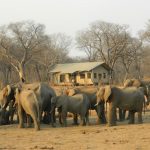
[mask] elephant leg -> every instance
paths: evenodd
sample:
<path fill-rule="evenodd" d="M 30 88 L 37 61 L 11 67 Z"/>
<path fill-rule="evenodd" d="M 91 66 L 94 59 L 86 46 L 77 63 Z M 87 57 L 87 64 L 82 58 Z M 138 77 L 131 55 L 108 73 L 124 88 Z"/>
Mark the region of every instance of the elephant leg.
<path fill-rule="evenodd" d="M 9 105 L 9 113 L 10 111 L 9 119 L 11 124 L 13 124 L 13 120 L 16 108 L 16 106 L 14 106 L 14 103 L 16 102 L 12 101 L 11 101 Z"/>
<path fill-rule="evenodd" d="M 105 103 L 100 103 L 102 104 L 98 105 L 96 110 L 98 117 L 98 124 L 106 124 L 107 120 L 106 122 L 105 109 Z"/>
<path fill-rule="evenodd" d="M 128 110 L 128 115 L 126 119 L 129 120 L 130 118 L 130 112 Z"/>
<path fill-rule="evenodd" d="M 55 119 L 57 118 L 54 117 L 55 113 L 55 107 L 52 111 L 51 109 L 50 115 L 51 119 L 51 125 L 52 127 L 56 127 L 55 122 L 56 124 L 56 120 Z M 59 108 L 58 110 L 58 114 L 60 114 Z M 61 118 L 60 115 L 59 118 Z"/>
<path fill-rule="evenodd" d="M 80 115 L 80 126 L 84 126 L 85 124 L 85 118 L 81 113 Z"/>
<path fill-rule="evenodd" d="M 62 117 L 61 111 L 58 115 L 59 119 L 59 123 L 62 125 L 63 124 L 62 119 L 61 115 Z"/>
<path fill-rule="evenodd" d="M 80 125 L 83 126 L 84 125 L 84 121 L 82 116 L 80 114 Z"/>
<path fill-rule="evenodd" d="M 31 123 L 31 116 L 27 114 L 26 115 L 27 121 L 26 125 L 27 123 L 27 128 L 30 128 L 32 126 Z"/>
<path fill-rule="evenodd" d="M 61 112 L 62 114 L 62 109 L 60 108 L 57 109 L 58 113 L 59 123 L 61 126 L 63 124 L 62 120 L 62 116 L 61 118 L 62 115 Z"/>
<path fill-rule="evenodd" d="M 101 115 L 100 119 L 101 117 L 101 124 L 106 124 L 107 120 L 106 122 L 105 109 L 105 103 L 104 103 L 102 104 L 101 105 L 101 110 L 100 115 L 101 113 L 100 117 Z"/>
<path fill-rule="evenodd" d="M 129 124 L 134 124 L 135 120 L 134 115 L 135 117 L 135 112 L 133 111 L 129 111 L 130 115 L 129 122 Z"/>
<path fill-rule="evenodd" d="M 116 124 L 116 107 L 111 104 L 109 104 L 109 108 L 108 121 L 108 126 L 115 126 Z"/>
<path fill-rule="evenodd" d="M 40 115 L 39 117 L 41 124 L 43 120 L 41 119 L 43 119 L 42 116 L 43 112 L 39 107 L 39 109 L 40 114 L 39 112 Z"/>
<path fill-rule="evenodd" d="M 24 119 L 23 115 L 23 111 L 21 106 L 18 106 L 18 110 L 19 124 L 19 128 L 24 128 L 24 120 L 23 117 Z"/>
<path fill-rule="evenodd" d="M 63 126 L 66 127 L 67 127 L 67 112 L 62 112 L 61 115 L 61 117 L 63 121 Z"/>
<path fill-rule="evenodd" d="M 142 112 L 138 112 L 138 123 L 141 123 L 139 124 L 143 123 L 142 118 Z"/>
<path fill-rule="evenodd" d="M 126 111 L 119 108 L 119 121 L 123 121 L 125 117 L 124 115 L 124 111 Z"/>
<path fill-rule="evenodd" d="M 125 120 L 126 114 L 126 110 L 123 110 L 122 119 Z"/>
<path fill-rule="evenodd" d="M 5 116 L 5 122 L 6 124 L 10 124 L 9 115 L 10 117 L 10 112 L 8 111 L 6 111 Z"/>
<path fill-rule="evenodd" d="M 1 111 L 1 125 L 6 125 L 6 111 L 7 110 L 3 109 Z"/>
<path fill-rule="evenodd" d="M 34 123 L 34 127 L 36 131 L 39 130 L 40 130 L 40 121 L 37 114 L 33 113 L 31 113 L 31 117 L 32 117 Z"/>
<path fill-rule="evenodd" d="M 101 123 L 100 115 L 99 116 L 98 109 L 97 108 L 95 110 L 97 114 L 97 120 L 96 120 L 96 124 L 100 124 Z M 97 106 L 98 107 L 98 106 Z"/>
<path fill-rule="evenodd" d="M 51 122 L 51 114 L 49 112 L 45 111 L 43 118 L 43 123 L 48 124 Z"/>
<path fill-rule="evenodd" d="M 54 122 L 55 123 L 56 123 L 56 119 L 55 110 L 54 113 L 52 115 Z"/>
<path fill-rule="evenodd" d="M 89 111 L 87 111 L 86 115 L 85 119 L 86 117 L 86 125 L 90 125 L 89 120 Z"/>
<path fill-rule="evenodd" d="M 13 109 L 12 111 L 11 109 L 10 116 L 10 123 L 13 124 L 13 120 L 15 112 L 15 109 Z"/>
<path fill-rule="evenodd" d="M 116 122 L 117 121 L 118 121 L 117 113 L 117 109 L 116 108 L 114 116 Z"/>
<path fill-rule="evenodd" d="M 78 115 L 77 114 L 73 114 L 73 125 L 78 125 Z"/>

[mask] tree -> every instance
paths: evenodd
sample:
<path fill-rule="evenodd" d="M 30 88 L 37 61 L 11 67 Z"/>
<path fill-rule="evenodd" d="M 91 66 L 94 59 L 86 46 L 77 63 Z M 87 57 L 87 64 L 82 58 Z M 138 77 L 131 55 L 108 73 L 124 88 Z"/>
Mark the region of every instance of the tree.
<path fill-rule="evenodd" d="M 145 32 L 144 30 L 141 34 L 141 36 L 143 40 L 148 42 L 149 44 L 150 42 L 150 20 L 149 20 L 146 26 Z"/>
<path fill-rule="evenodd" d="M 36 24 L 33 22 L 25 21 L 27 22 L 18 22 L 10 24 L 7 26 L 5 26 L 1 27 L 0 34 L 0 44 L 1 48 L 0 50 L 0 54 L 4 56 L 8 61 L 15 69 L 18 72 L 21 82 L 25 82 L 25 72 L 24 74 L 25 67 L 42 49 L 41 49 L 47 37 L 44 33 L 44 29 L 45 29 L 44 25 L 40 24 Z"/>
<path fill-rule="evenodd" d="M 120 56 L 122 64 L 123 64 L 126 74 L 125 76 L 125 80 L 129 77 L 130 71 L 129 73 L 131 65 L 134 63 L 135 63 L 139 78 L 140 78 L 141 74 L 140 76 L 140 68 L 139 61 L 141 53 L 142 43 L 139 39 L 135 38 L 128 37 L 128 43 L 126 47 L 122 52 Z"/>
<path fill-rule="evenodd" d="M 49 37 L 45 42 L 45 46 L 44 50 L 45 49 L 40 56 L 40 60 L 37 56 L 37 62 L 45 67 L 46 75 L 48 82 L 49 80 L 49 74 L 50 70 L 55 64 L 59 63 L 63 63 L 67 61 L 68 59 L 69 48 L 70 48 L 72 41 L 71 37 L 66 35 L 62 33 L 57 33 L 59 34 L 55 34 L 49 35 Z"/>
<path fill-rule="evenodd" d="M 2 55 L 0 58 L 0 65 L 1 63 L 0 68 L 0 72 L 1 72 L 0 76 L 2 80 L 2 83 L 0 83 L 4 86 L 7 85 L 10 81 L 11 74 L 12 70 L 11 65 L 7 63 L 5 59 L 2 58 Z"/>
<path fill-rule="evenodd" d="M 89 62 L 94 61 L 96 61 L 98 59 L 97 54 L 98 53 L 97 49 L 95 49 L 92 40 L 93 42 L 93 38 L 91 32 L 88 30 L 84 30 L 86 31 L 79 31 L 77 34 L 76 40 L 77 42 L 78 47 L 80 50 L 84 50 L 88 58 L 88 60 Z"/>
<path fill-rule="evenodd" d="M 104 22 L 98 21 L 93 23 L 92 23 L 89 28 L 84 31 L 79 32 L 76 39 L 77 39 L 77 43 L 80 49 L 83 49 L 88 55 L 89 59 L 93 58 L 93 55 L 96 59 L 100 59 L 110 66 L 113 70 L 115 64 L 117 60 L 120 56 L 121 52 L 123 51 L 127 44 L 128 30 L 127 32 L 128 27 L 124 25 L 122 26 L 115 24 Z"/>

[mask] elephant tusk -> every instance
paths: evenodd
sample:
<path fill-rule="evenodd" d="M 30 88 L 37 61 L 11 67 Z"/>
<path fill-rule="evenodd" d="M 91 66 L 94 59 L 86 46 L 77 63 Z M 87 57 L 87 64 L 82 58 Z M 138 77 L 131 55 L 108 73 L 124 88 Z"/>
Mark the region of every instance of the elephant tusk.
<path fill-rule="evenodd" d="M 145 102 L 148 102 L 148 100 L 146 96 L 144 94 Z"/>
<path fill-rule="evenodd" d="M 93 106 L 96 106 L 100 103 L 97 103 Z"/>
<path fill-rule="evenodd" d="M 4 105 L 3 103 L 2 108 L 5 108 L 5 104 Z"/>
<path fill-rule="evenodd" d="M 146 88 L 146 94 L 149 95 L 149 89 L 147 85 Z"/>

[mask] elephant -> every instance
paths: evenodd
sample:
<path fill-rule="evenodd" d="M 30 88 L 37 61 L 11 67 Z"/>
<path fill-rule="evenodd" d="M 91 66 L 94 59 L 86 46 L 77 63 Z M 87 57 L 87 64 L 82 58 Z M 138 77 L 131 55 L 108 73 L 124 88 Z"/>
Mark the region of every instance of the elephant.
<path fill-rule="evenodd" d="M 10 112 L 8 110 L 0 109 L 0 125 L 5 125 L 10 124 L 9 115 L 10 117 Z"/>
<path fill-rule="evenodd" d="M 30 84 L 23 84 L 22 87 L 23 89 L 34 90 L 35 93 L 38 99 L 40 107 L 40 117 L 43 122 L 44 123 L 48 123 L 48 124 L 51 122 L 52 116 L 54 121 L 55 121 L 55 112 L 52 113 L 54 114 L 50 114 L 51 110 L 51 98 L 56 96 L 56 94 L 53 88 L 49 87 L 47 84 L 43 83 L 34 83 Z M 42 115 L 43 111 L 46 114 L 48 114 L 46 118 L 47 118 L 45 121 L 45 116 L 42 120 Z"/>
<path fill-rule="evenodd" d="M 97 92 L 97 104 L 98 104 L 102 101 L 108 102 L 109 104 L 108 124 L 108 126 L 112 126 L 116 125 L 116 108 L 119 108 L 123 110 L 129 110 L 130 114 L 129 124 L 134 124 L 134 115 L 136 111 L 138 114 L 138 123 L 142 123 L 142 116 L 143 104 L 145 107 L 145 100 L 143 90 L 143 88 L 130 87 L 124 88 L 126 89 L 122 89 L 115 87 L 111 87 L 110 85 L 108 86 L 104 86 L 99 88 Z"/>
<path fill-rule="evenodd" d="M 36 130 L 40 130 L 40 116 L 39 107 L 39 103 L 33 90 L 29 90 L 21 89 L 21 90 L 17 88 L 16 90 L 15 99 L 16 101 L 14 102 L 18 105 L 18 109 L 19 123 L 19 128 L 24 128 L 24 120 L 23 122 L 24 118 L 23 115 L 24 111 L 27 115 L 30 115 L 33 120 L 34 124 L 35 131 Z"/>
<path fill-rule="evenodd" d="M 13 120 L 16 109 L 14 106 L 15 100 L 15 96 L 14 98 L 15 92 L 15 87 L 13 87 L 9 85 L 8 85 L 1 90 L 3 91 L 0 91 L 0 105 L 4 112 L 5 110 L 7 115 L 9 111 L 9 121 L 6 122 L 14 123 L 13 122 Z M 8 112 L 6 110 L 7 108 Z"/>
<path fill-rule="evenodd" d="M 58 96 L 52 98 L 51 103 L 52 101 L 52 111 L 56 108 L 58 108 L 61 115 L 63 126 L 67 127 L 67 122 L 66 118 L 67 116 L 67 112 L 69 112 L 75 114 L 79 114 L 80 116 L 81 121 L 80 124 L 83 125 L 89 124 L 89 113 L 88 111 L 90 107 L 90 103 L 88 97 L 84 94 L 77 94 L 73 96 L 62 95 Z"/>
<path fill-rule="evenodd" d="M 2 108 L 6 109 L 11 100 L 13 100 L 14 103 L 15 101 L 15 96 L 14 98 L 15 92 L 15 88 L 9 85 L 8 85 L 1 90 L 3 91 L 0 91 L 0 104 Z"/>
<path fill-rule="evenodd" d="M 129 87 L 138 87 L 136 88 L 141 87 L 143 87 L 144 91 L 144 95 L 146 96 L 146 104 L 149 105 L 150 99 L 150 82 L 148 81 L 146 81 L 138 79 L 129 79 L 125 80 L 125 81 L 123 85 L 124 88 Z M 126 110 L 123 110 L 119 109 L 119 115 L 120 121 L 121 121 L 125 120 Z M 130 115 L 128 112 L 128 116 L 127 119 L 129 119 Z"/>
<path fill-rule="evenodd" d="M 90 102 L 90 108 L 91 110 L 95 110 L 97 114 L 98 117 L 97 122 L 99 124 L 106 124 L 105 109 L 105 102 L 101 102 L 100 104 L 96 106 L 97 100 L 96 93 L 95 91 L 91 91 L 91 92 L 79 89 L 67 89 L 64 93 L 67 95 L 72 96 L 76 94 L 83 94 L 87 95 L 88 98 Z M 78 124 L 78 120 L 77 115 L 74 115 L 74 124 L 76 125 Z"/>
<path fill-rule="evenodd" d="M 141 87 L 143 87 L 144 91 L 144 95 L 146 96 L 147 100 L 147 106 L 149 104 L 150 100 L 150 82 L 148 81 L 141 80 L 137 79 L 127 79 L 124 83 L 124 88 L 129 87 L 138 87 L 136 88 Z"/>
<path fill-rule="evenodd" d="M 39 102 L 40 108 L 40 121 L 41 119 L 44 123 L 47 122 L 45 123 L 50 123 L 51 121 L 51 114 L 49 115 L 48 116 L 46 121 L 42 119 L 42 113 L 45 112 L 48 114 L 51 110 L 51 98 L 54 96 L 56 96 L 56 94 L 53 88 L 49 87 L 47 84 L 43 83 L 34 83 L 30 84 L 26 84 L 18 85 L 14 86 L 8 85 L 3 89 L 0 95 L 3 95 L 1 96 L 0 97 L 0 102 L 5 104 L 3 104 L 5 108 L 7 107 L 11 100 L 13 100 L 14 103 L 15 101 L 15 96 L 14 98 L 16 88 L 19 88 L 17 87 L 28 90 L 32 90 L 34 91 Z M 52 115 L 54 118 L 55 121 L 55 114 L 52 114 Z"/>

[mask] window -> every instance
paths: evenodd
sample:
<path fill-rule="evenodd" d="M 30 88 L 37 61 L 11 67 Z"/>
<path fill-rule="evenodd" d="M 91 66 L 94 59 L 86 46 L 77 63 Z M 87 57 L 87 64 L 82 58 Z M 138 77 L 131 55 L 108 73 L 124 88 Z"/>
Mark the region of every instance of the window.
<path fill-rule="evenodd" d="M 105 80 L 106 76 L 106 73 L 103 73 L 103 77 Z"/>
<path fill-rule="evenodd" d="M 85 79 L 85 74 L 83 73 L 80 74 L 80 79 Z"/>
<path fill-rule="evenodd" d="M 87 73 L 87 78 L 90 79 L 91 77 L 91 73 Z"/>
<path fill-rule="evenodd" d="M 102 74 L 100 74 L 98 75 L 99 79 L 100 81 L 102 77 Z"/>
<path fill-rule="evenodd" d="M 65 76 L 66 75 L 62 74 L 60 76 L 60 82 L 65 82 Z"/>
<path fill-rule="evenodd" d="M 94 73 L 94 77 L 96 80 L 97 76 L 97 73 Z"/>

